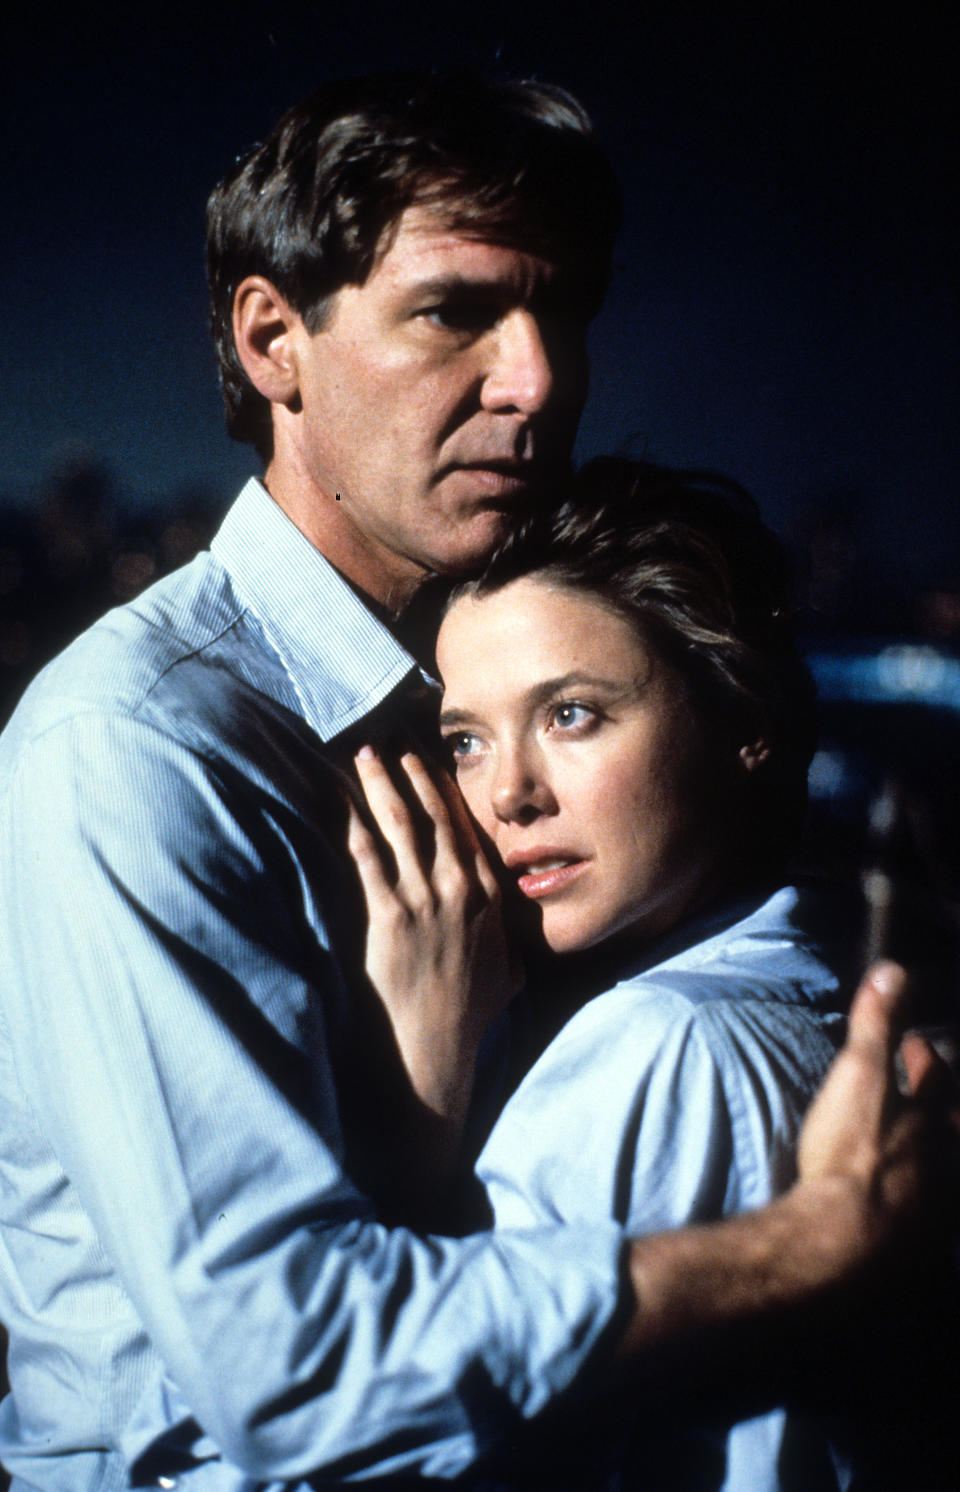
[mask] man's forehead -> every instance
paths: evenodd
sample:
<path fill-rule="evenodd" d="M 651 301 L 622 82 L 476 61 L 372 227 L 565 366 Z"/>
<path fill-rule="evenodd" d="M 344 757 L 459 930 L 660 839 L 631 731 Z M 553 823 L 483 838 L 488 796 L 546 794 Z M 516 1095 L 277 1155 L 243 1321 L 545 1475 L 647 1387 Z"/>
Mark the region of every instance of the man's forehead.
<path fill-rule="evenodd" d="M 454 208 L 416 205 L 405 209 L 385 233 L 371 274 L 387 278 L 419 280 L 482 280 L 533 276 L 539 280 L 553 278 L 558 272 L 558 265 L 543 251 L 543 246 L 525 242 L 522 235 L 495 224 L 457 222 Z"/>

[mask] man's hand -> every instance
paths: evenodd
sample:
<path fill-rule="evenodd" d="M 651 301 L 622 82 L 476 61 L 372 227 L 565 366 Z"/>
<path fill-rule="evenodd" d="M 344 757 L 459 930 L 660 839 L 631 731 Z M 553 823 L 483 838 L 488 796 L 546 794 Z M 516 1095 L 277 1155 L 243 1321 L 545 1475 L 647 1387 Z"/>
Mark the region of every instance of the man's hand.
<path fill-rule="evenodd" d="M 788 1193 L 760 1211 L 713 1224 L 635 1240 L 627 1257 L 634 1309 L 621 1343 L 622 1356 L 634 1361 L 654 1360 L 662 1369 L 675 1362 L 688 1375 L 692 1361 L 723 1362 L 746 1397 L 761 1396 L 781 1374 L 786 1376 L 800 1336 L 829 1332 L 837 1304 L 863 1298 L 863 1285 L 882 1284 L 891 1266 L 899 1280 L 924 1275 L 935 1239 L 945 1242 L 960 1186 L 957 1157 L 960 1117 L 944 1067 L 925 1041 L 911 1035 L 900 1048 L 910 1093 L 897 1089 L 896 1060 L 906 1016 L 906 975 L 897 965 L 883 964 L 871 970 L 861 984 L 852 1007 L 848 1037 L 808 1115 L 800 1140 L 800 1178 Z M 883 1308 L 887 1315 L 897 1312 L 898 1287 L 892 1283 Z"/>
<path fill-rule="evenodd" d="M 820 1201 L 827 1289 L 814 1295 L 827 1309 L 810 1312 L 811 1376 L 854 1458 L 864 1486 L 880 1489 L 914 1486 L 932 1492 L 960 1487 L 960 1454 L 956 1434 L 956 1409 L 960 1378 L 960 1296 L 954 1251 L 960 1194 L 960 1107 L 949 1069 L 919 1034 L 900 1035 L 907 1012 L 907 977 L 899 966 L 885 962 L 869 970 L 852 1005 L 847 1039 L 809 1113 L 799 1142 L 800 1177 L 793 1200 Z"/>
<path fill-rule="evenodd" d="M 950 1164 L 960 1120 L 947 1071 L 926 1040 L 913 1033 L 903 1036 L 908 1004 L 907 975 L 898 965 L 888 962 L 875 965 L 863 979 L 852 1005 L 847 1038 L 807 1116 L 798 1144 L 799 1186 L 824 1197 L 824 1225 L 834 1237 L 838 1250 L 835 1265 L 839 1275 L 879 1260 L 891 1245 L 906 1245 L 918 1230 L 922 1233 L 946 1214 L 950 1198 L 943 1195 L 943 1184 L 956 1195 L 959 1179 Z M 908 1092 L 901 1092 L 897 1079 L 898 1053 Z"/>

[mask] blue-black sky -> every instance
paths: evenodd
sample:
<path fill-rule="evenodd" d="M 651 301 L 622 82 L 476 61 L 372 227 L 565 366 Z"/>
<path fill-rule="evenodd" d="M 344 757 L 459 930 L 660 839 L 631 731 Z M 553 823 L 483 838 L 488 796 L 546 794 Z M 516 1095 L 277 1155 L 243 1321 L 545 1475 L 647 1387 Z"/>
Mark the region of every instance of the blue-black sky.
<path fill-rule="evenodd" d="M 345 2 L 244 7 L 76 8 L 69 19 L 23 13 L 3 59 L 5 128 L 3 373 L 0 403 L 0 499 L 31 500 L 65 450 L 86 449 L 107 464 L 119 495 L 143 503 L 195 486 L 228 498 L 254 459 L 224 437 L 205 320 L 201 224 L 206 193 L 237 152 L 266 131 L 279 111 L 326 76 L 396 65 L 467 64 L 559 80 L 581 96 L 595 115 L 622 177 L 627 212 L 609 302 L 595 329 L 593 389 L 580 440 L 583 455 L 628 444 L 660 459 L 724 468 L 752 488 L 779 527 L 795 526 L 814 502 L 848 509 L 881 578 L 960 574 L 956 242 L 956 30 L 948 30 L 948 7 L 836 5 L 826 14 L 792 4 L 552 5 L 404 6 Z"/>

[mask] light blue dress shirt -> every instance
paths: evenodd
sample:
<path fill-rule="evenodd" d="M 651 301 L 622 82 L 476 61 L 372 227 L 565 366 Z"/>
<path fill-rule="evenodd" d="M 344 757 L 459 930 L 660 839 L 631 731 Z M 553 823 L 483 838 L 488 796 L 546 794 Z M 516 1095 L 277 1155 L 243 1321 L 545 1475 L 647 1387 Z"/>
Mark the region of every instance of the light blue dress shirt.
<path fill-rule="evenodd" d="M 613 1223 L 523 1229 L 461 1240 L 421 1239 L 383 1226 L 346 1171 L 340 1116 L 351 1008 L 342 967 L 355 892 L 344 866 L 336 762 L 395 708 L 395 690 L 417 674 L 408 655 L 254 481 L 232 507 L 209 553 L 96 624 L 35 681 L 0 742 L 0 943 L 0 1318 L 9 1326 L 11 1394 L 0 1407 L 0 1457 L 22 1483 L 41 1489 L 116 1489 L 134 1482 L 218 1492 L 324 1475 L 457 1474 L 510 1427 L 561 1392 L 595 1352 L 616 1310 L 622 1235 Z"/>
<path fill-rule="evenodd" d="M 477 1165 L 499 1227 L 522 1228 L 610 1217 L 636 1236 L 762 1207 L 795 1178 L 795 1148 L 802 1117 L 840 1043 L 844 1027 L 837 977 L 844 939 L 833 906 L 814 890 L 782 889 L 757 906 L 729 911 L 683 928 L 575 1014 L 536 1062 L 499 1117 Z M 735 1425 L 706 1425 L 665 1414 L 663 1404 L 647 1417 L 641 1405 L 630 1443 L 608 1448 L 579 1429 L 588 1469 L 570 1473 L 571 1446 L 564 1444 L 559 1454 L 573 1485 L 680 1492 L 819 1492 L 843 1480 L 820 1429 L 779 1411 Z"/>

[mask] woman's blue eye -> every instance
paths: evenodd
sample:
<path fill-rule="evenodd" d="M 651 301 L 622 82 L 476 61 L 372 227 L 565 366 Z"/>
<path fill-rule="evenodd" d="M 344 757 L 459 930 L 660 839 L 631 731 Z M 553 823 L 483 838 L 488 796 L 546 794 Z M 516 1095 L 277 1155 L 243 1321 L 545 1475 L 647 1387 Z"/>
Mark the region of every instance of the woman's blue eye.
<path fill-rule="evenodd" d="M 595 710 L 585 705 L 571 702 L 557 705 L 553 711 L 553 723 L 563 729 L 573 729 L 587 725 L 596 717 Z"/>
<path fill-rule="evenodd" d="M 461 761 L 474 754 L 479 749 L 480 743 L 478 738 L 470 732 L 457 732 L 445 737 L 445 743 L 455 763 Z"/>

